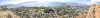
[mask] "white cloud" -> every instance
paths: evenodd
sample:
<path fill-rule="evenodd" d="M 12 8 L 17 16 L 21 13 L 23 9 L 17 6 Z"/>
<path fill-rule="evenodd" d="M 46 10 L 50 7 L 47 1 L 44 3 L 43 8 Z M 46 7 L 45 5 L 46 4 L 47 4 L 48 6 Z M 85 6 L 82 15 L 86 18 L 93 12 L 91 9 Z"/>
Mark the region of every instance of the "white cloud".
<path fill-rule="evenodd" d="M 4 4 L 16 4 L 26 2 L 38 1 L 39 2 L 52 2 L 56 1 L 63 2 L 75 2 L 71 0 L 12 0 L 14 1 L 10 0 L 12 1 L 7 2 L 9 1 L 1 2 Z"/>
<path fill-rule="evenodd" d="M 91 2 L 100 2 L 100 0 L 91 0 Z"/>
<path fill-rule="evenodd" d="M 55 1 L 64 2 L 72 2 L 72 0 L 17 0 L 21 2 L 33 1 L 45 2 L 51 2 Z"/>
<path fill-rule="evenodd" d="M 96 2 L 100 2 L 100 0 L 91 0 L 91 2 L 99 4 Z"/>
<path fill-rule="evenodd" d="M 26 2 L 37 1 L 35 0 L 18 0 L 16 1 L 11 1 L 10 3 L 16 4 Z"/>
<path fill-rule="evenodd" d="M 5 4 L 16 4 L 26 2 L 38 1 L 41 2 L 47 2 L 58 1 L 58 0 L 17 0 L 15 1 L 3 2 Z M 59 0 L 60 1 L 62 0 Z"/>
<path fill-rule="evenodd" d="M 89 5 L 94 4 L 99 4 L 96 2 L 100 2 L 100 0 L 92 0 L 86 4 L 91 4 Z"/>
<path fill-rule="evenodd" d="M 94 2 L 89 1 L 91 2 L 87 2 L 86 4 L 90 5 L 94 4 L 98 4 Z"/>

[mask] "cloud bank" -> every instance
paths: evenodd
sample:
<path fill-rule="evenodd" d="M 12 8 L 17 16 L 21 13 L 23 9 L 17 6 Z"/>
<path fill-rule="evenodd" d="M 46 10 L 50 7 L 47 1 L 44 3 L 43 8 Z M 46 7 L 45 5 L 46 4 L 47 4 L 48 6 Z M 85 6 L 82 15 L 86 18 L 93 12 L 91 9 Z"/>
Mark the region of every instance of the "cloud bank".
<path fill-rule="evenodd" d="M 86 4 L 88 4 L 92 5 L 93 4 L 100 4 L 100 0 L 91 0 L 91 1 Z"/>

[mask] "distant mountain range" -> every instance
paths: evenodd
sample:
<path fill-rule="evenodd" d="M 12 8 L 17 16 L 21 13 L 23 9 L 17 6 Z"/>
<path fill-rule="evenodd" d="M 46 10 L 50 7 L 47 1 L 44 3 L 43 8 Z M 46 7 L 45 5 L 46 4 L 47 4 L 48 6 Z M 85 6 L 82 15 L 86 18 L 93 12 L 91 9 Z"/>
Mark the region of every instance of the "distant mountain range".
<path fill-rule="evenodd" d="M 32 7 L 35 6 L 55 6 L 66 5 L 70 4 L 75 5 L 87 6 L 89 5 L 87 5 L 74 2 L 22 2 L 24 3 L 14 4 L 8 7 L 12 8 L 24 6 Z"/>

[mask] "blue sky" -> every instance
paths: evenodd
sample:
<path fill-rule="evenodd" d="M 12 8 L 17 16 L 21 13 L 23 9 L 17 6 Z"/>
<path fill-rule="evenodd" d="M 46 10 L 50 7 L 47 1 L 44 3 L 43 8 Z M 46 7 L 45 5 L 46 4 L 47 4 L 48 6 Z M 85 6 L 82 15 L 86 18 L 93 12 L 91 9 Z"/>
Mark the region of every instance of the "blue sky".
<path fill-rule="evenodd" d="M 77 3 L 90 5 L 93 4 L 98 4 L 94 2 L 100 2 L 100 0 L 0 0 L 0 5 L 12 4 L 17 4 L 25 2 L 30 2 L 37 1 L 41 3 L 42 1 L 42 3 L 47 2 L 53 2 L 57 1 L 62 2 L 76 2 Z"/>
<path fill-rule="evenodd" d="M 30 6 L 32 5 L 33 6 L 33 5 L 48 5 L 48 3 L 50 3 L 50 2 L 75 2 L 80 4 L 85 4 L 86 5 L 98 4 L 97 2 L 100 2 L 100 0 L 0 0 L 0 5 L 6 5 L 6 4 L 20 4 L 20 5 L 12 5 L 12 6 L 8 6 L 12 8 L 12 7 L 20 7 L 20 5 L 24 5 L 19 3 L 32 2 L 34 1 L 34 2 L 37 2 L 37 4 L 31 4 L 29 5 Z M 59 4 L 53 4 L 53 5 L 59 5 Z M 52 3 L 50 4 L 49 5 L 52 5 Z M 27 4 L 27 3 L 26 4 Z M 38 3 L 39 3 L 39 4 Z M 43 4 L 42 4 L 43 3 Z M 46 3 L 46 4 L 45 3 Z"/>
<path fill-rule="evenodd" d="M 31 5 L 43 5 L 44 6 L 44 5 L 52 5 L 52 3 L 51 4 L 47 4 L 51 2 L 75 2 L 81 4 L 91 5 L 92 4 L 92 2 L 96 2 L 94 0 L 91 1 L 91 0 L 0 0 L 0 5 L 6 5 L 6 4 L 19 4 L 19 3 L 32 2 L 34 1 L 37 2 L 37 4 L 30 4 L 30 5 L 28 4 L 30 7 Z M 12 7 L 20 7 L 20 5 L 23 5 L 23 4 L 20 4 L 20 5 L 12 5 L 12 6 L 8 6 L 12 8 Z M 53 5 L 59 5 L 59 4 L 53 4 Z M 45 4 L 45 3 L 47 3 Z M 39 3 L 39 4 L 38 3 Z M 43 3 L 43 4 L 42 4 Z"/>
<path fill-rule="evenodd" d="M 0 5 L 11 4 L 16 4 L 24 2 L 29 2 L 33 1 L 44 2 L 51 2 L 55 1 L 64 2 L 75 2 L 83 4 L 86 4 L 92 0 L 0 0 Z"/>

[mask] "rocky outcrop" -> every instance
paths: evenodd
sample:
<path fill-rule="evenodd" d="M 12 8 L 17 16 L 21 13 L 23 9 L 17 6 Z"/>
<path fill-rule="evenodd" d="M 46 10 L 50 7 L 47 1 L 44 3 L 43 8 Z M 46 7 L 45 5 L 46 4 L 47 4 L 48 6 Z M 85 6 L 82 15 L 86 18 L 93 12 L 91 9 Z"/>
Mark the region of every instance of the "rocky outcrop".
<path fill-rule="evenodd" d="M 100 18 L 100 4 L 93 4 L 90 8 L 87 14 L 87 17 L 85 18 Z"/>
<path fill-rule="evenodd" d="M 95 18 L 100 18 L 100 4 L 96 4 L 98 5 L 94 5 L 96 6 L 95 9 Z"/>

